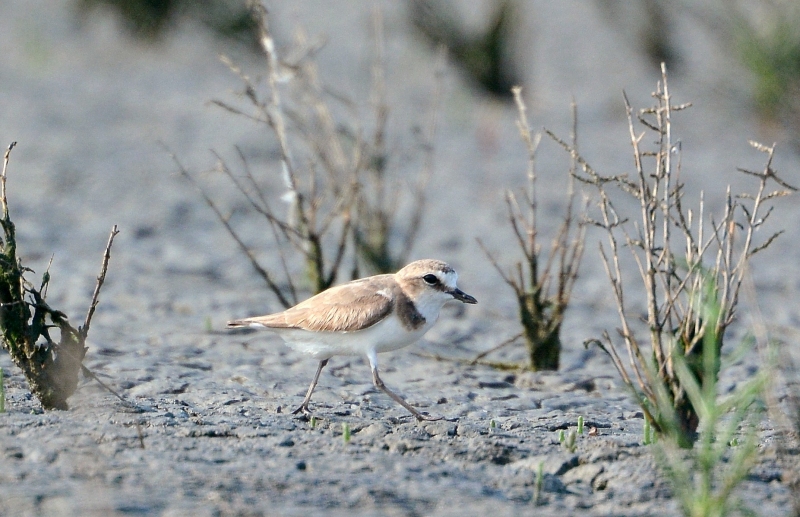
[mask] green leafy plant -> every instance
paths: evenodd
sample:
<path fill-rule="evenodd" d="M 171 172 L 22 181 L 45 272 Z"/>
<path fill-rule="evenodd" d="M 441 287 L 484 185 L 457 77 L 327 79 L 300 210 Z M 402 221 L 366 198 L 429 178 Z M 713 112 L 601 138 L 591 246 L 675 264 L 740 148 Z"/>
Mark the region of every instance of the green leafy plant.
<path fill-rule="evenodd" d="M 654 435 L 652 426 L 648 418 L 643 418 L 643 435 L 642 444 L 646 446 L 654 443 Z"/>
<path fill-rule="evenodd" d="M 709 33 L 717 37 L 725 49 L 749 72 L 751 102 L 758 113 L 771 124 L 777 123 L 787 130 L 786 135 L 794 145 L 800 145 L 800 57 L 800 4 L 793 0 L 714 0 L 706 2 L 696 2 L 692 7 L 696 19 L 704 23 Z M 734 72 L 737 77 L 742 74 Z"/>
<path fill-rule="evenodd" d="M 720 15 L 728 18 L 736 48 L 742 62 L 751 72 L 755 80 L 754 96 L 757 106 L 764 115 L 771 118 L 784 118 L 785 123 L 800 113 L 800 27 L 800 7 L 796 2 L 782 1 L 757 1 L 755 11 L 752 5 L 747 7 L 734 3 L 720 8 Z"/>
<path fill-rule="evenodd" d="M 673 407 L 673 397 L 666 383 L 657 384 L 656 394 L 662 425 L 662 438 L 655 446 L 656 460 L 669 479 L 686 517 L 719 517 L 729 514 L 742 503 L 735 498 L 735 489 L 743 481 L 757 457 L 758 447 L 756 432 L 758 422 L 764 412 L 762 396 L 768 377 L 768 369 L 763 368 L 749 380 L 740 384 L 735 390 L 723 396 L 718 393 L 717 374 L 721 364 L 723 369 L 731 359 L 719 357 L 718 337 L 712 331 L 703 335 L 705 341 L 699 361 L 703 375 L 698 377 L 695 365 L 680 350 L 681 344 L 675 339 L 674 347 L 678 352 L 672 356 L 675 373 L 693 407 L 697 410 L 700 422 L 697 442 L 691 450 L 684 449 L 684 433 L 682 415 Z M 697 301 L 698 309 L 707 320 L 712 321 L 720 316 L 723 308 L 717 296 L 713 279 L 709 278 L 702 292 L 702 300 Z M 741 357 L 741 352 L 732 356 L 734 360 Z"/>

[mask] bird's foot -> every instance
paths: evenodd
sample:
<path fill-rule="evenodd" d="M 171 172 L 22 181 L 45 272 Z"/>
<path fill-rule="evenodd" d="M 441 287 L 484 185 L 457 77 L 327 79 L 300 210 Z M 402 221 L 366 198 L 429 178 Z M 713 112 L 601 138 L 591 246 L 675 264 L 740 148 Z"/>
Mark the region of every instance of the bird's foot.
<path fill-rule="evenodd" d="M 299 407 L 292 411 L 292 414 L 295 415 L 301 414 L 301 413 L 306 416 L 311 416 L 311 412 L 308 407 L 308 403 L 304 403 L 299 406 Z"/>
<path fill-rule="evenodd" d="M 419 422 L 426 421 L 439 421 L 444 419 L 445 418 L 441 416 L 437 416 L 429 415 L 417 412 L 414 412 L 414 416 Z"/>

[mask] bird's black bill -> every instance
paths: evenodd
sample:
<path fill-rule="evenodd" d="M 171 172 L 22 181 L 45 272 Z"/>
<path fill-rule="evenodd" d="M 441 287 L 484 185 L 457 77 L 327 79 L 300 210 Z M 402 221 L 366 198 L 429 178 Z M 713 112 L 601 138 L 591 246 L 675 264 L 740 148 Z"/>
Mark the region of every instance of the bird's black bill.
<path fill-rule="evenodd" d="M 454 298 L 464 303 L 473 304 L 477 304 L 477 300 L 472 296 L 467 294 L 457 288 L 450 292 L 450 293 Z"/>

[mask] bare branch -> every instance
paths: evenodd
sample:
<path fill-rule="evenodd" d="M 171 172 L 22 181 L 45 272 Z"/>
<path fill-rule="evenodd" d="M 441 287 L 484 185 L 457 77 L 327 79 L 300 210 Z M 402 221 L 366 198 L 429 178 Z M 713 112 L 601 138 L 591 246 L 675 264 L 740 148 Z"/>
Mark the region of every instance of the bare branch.
<path fill-rule="evenodd" d="M 93 293 L 91 301 L 85 320 L 84 325 L 78 329 L 80 334 L 84 340 L 87 338 L 92 318 L 99 302 L 98 300 L 101 287 L 104 283 L 107 272 L 110 259 L 110 254 L 114 239 L 119 232 L 117 225 L 113 225 L 109 237 L 103 256 L 100 272 L 97 278 L 97 282 Z"/>
<path fill-rule="evenodd" d="M 261 266 L 252 252 L 241 239 L 238 234 L 230 224 L 229 219 L 223 215 L 219 208 L 209 195 L 181 163 L 175 155 L 165 148 L 172 158 L 182 176 L 189 180 L 192 185 L 194 185 L 206 203 L 212 210 L 242 251 L 248 258 L 251 264 L 259 275 L 264 279 L 271 291 L 274 293 L 283 307 L 287 308 L 293 305 L 284 295 L 281 290 L 268 271 Z"/>

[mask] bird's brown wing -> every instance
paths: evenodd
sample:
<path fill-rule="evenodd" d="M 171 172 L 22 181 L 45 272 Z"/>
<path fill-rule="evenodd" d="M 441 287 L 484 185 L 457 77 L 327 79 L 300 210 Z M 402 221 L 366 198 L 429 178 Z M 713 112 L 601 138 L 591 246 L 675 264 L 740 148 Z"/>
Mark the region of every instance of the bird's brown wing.
<path fill-rule="evenodd" d="M 329 289 L 283 312 L 228 322 L 229 328 L 256 324 L 272 328 L 293 328 L 314 331 L 348 332 L 362 330 L 375 324 L 392 311 L 394 298 L 392 290 L 394 285 L 389 274 L 364 280 L 358 280 Z"/>

